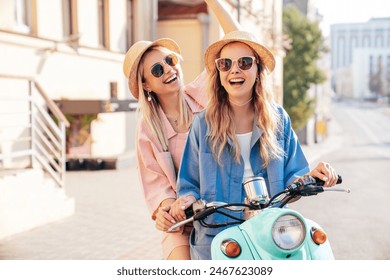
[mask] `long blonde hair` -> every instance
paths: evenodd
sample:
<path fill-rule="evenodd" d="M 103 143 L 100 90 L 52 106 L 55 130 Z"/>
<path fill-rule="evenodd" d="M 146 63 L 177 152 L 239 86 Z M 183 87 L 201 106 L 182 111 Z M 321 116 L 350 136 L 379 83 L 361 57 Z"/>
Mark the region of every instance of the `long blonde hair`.
<path fill-rule="evenodd" d="M 165 133 L 164 125 L 159 114 L 159 109 L 161 106 L 157 94 L 153 92 L 148 92 L 144 89 L 142 84 L 146 81 L 143 76 L 144 70 L 143 63 L 145 58 L 147 54 L 153 50 L 158 50 L 164 52 L 169 52 L 174 53 L 182 60 L 181 55 L 165 48 L 156 46 L 149 49 L 144 53 L 140 61 L 138 68 L 137 77 L 139 92 L 139 109 L 143 117 L 154 136 L 155 136 L 161 145 L 164 151 L 168 151 L 168 140 Z M 184 92 L 183 86 L 181 86 L 179 96 L 180 99 L 179 104 L 179 108 L 180 112 L 178 121 L 180 125 L 184 125 L 188 130 L 192 122 L 193 115 L 191 110 L 185 99 L 183 92 Z M 148 101 L 148 96 L 150 95 L 151 99 L 152 100 Z"/>
<path fill-rule="evenodd" d="M 209 83 L 208 87 L 209 101 L 208 106 L 206 109 L 205 117 L 208 128 L 208 139 L 210 143 L 213 154 L 220 165 L 221 156 L 224 149 L 228 142 L 228 137 L 232 140 L 235 148 L 233 150 L 235 162 L 240 162 L 241 154 L 240 147 L 235 133 L 236 129 L 233 119 L 233 112 L 229 100 L 228 94 L 222 85 L 220 80 L 219 71 L 214 67 L 209 77 Z M 280 129 L 281 118 L 276 107 L 273 102 L 273 95 L 271 91 L 266 89 L 265 84 L 265 77 L 261 66 L 261 61 L 256 53 L 255 55 L 258 62 L 258 75 L 253 90 L 251 103 L 254 109 L 256 120 L 256 125 L 263 130 L 260 140 L 260 155 L 263 160 L 263 166 L 267 167 L 271 159 L 280 158 L 284 152 L 278 145 L 276 136 Z"/>

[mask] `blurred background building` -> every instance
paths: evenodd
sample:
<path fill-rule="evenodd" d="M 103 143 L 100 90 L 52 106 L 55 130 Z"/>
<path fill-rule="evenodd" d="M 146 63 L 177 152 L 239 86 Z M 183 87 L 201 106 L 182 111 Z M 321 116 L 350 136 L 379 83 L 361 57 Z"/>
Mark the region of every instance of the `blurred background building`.
<path fill-rule="evenodd" d="M 357 99 L 382 99 L 389 98 L 390 94 L 390 17 L 388 18 L 373 18 L 366 22 L 359 23 L 339 24 L 335 24 L 331 26 L 331 53 L 332 61 L 331 65 L 332 69 L 332 85 L 338 96 L 343 97 Z"/>

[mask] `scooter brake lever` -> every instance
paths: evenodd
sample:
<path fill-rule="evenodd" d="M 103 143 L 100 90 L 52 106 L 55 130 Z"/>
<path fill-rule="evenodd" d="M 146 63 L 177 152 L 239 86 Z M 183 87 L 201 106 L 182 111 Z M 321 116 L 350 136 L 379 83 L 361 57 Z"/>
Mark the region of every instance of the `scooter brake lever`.
<path fill-rule="evenodd" d="M 352 189 L 343 187 L 339 187 L 333 186 L 335 187 L 324 188 L 324 191 L 337 191 L 349 193 L 352 191 L 350 190 Z"/>
<path fill-rule="evenodd" d="M 194 217 L 191 217 L 175 224 L 168 229 L 167 232 L 169 233 L 175 231 L 175 230 L 183 225 L 193 221 L 194 219 Z"/>

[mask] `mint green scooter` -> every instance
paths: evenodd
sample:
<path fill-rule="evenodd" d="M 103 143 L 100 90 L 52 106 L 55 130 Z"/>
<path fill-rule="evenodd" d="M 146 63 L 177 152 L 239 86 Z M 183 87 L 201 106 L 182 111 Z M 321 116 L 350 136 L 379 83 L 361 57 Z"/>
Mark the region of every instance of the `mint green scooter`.
<path fill-rule="evenodd" d="M 350 193 L 349 189 L 340 187 L 322 188 L 324 181 L 308 176 L 304 176 L 288 187 L 282 192 L 269 199 L 267 190 L 263 177 L 257 177 L 251 178 L 242 183 L 246 193 L 246 197 L 244 203 L 229 204 L 221 202 L 212 202 L 196 201 L 186 214 L 191 217 L 173 226 L 170 231 L 186 223 L 196 220 L 202 222 L 208 216 L 217 212 L 221 214 L 229 212 L 244 212 L 244 219 L 237 222 L 238 225 L 227 228 L 215 236 L 211 245 L 211 259 L 220 260 L 317 260 L 334 259 L 333 252 L 324 230 L 315 222 L 305 218 L 296 211 L 285 207 L 288 202 L 303 196 L 311 196 L 326 191 L 341 191 Z M 210 225 L 206 224 L 203 226 L 218 227 L 218 225 Z M 340 175 L 337 184 L 342 182 Z"/>

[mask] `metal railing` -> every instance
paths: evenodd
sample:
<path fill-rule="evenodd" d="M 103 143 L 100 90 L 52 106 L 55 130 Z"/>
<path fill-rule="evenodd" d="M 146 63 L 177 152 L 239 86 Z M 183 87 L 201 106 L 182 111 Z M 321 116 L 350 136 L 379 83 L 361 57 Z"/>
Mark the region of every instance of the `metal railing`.
<path fill-rule="evenodd" d="M 37 166 L 41 167 L 55 182 L 59 187 L 63 187 L 65 182 L 66 162 L 66 128 L 70 126 L 65 116 L 57 106 L 47 95 L 37 81 L 30 77 L 17 76 L 0 74 L 0 81 L 7 81 L 10 92 L 7 93 L 7 86 L 0 86 L 0 166 L 2 170 L 21 168 L 14 162 L 28 159 L 22 168 L 33 168 Z M 20 84 L 26 84 L 21 91 L 17 90 Z"/>

